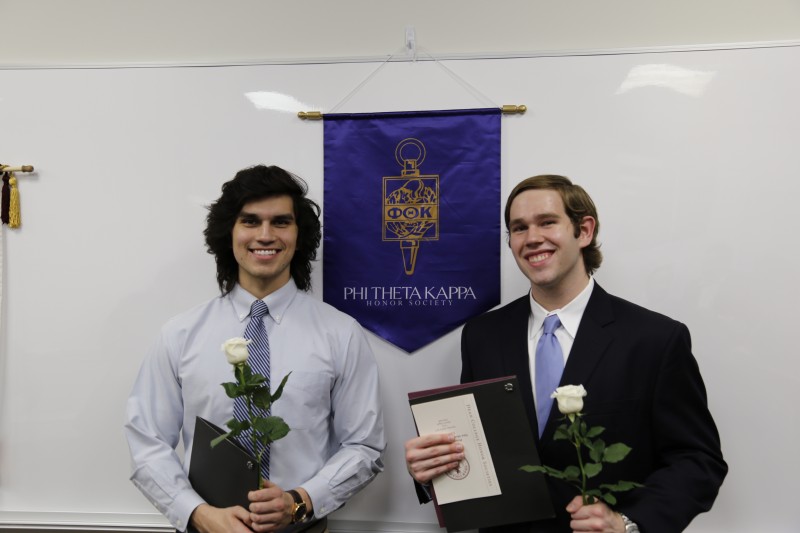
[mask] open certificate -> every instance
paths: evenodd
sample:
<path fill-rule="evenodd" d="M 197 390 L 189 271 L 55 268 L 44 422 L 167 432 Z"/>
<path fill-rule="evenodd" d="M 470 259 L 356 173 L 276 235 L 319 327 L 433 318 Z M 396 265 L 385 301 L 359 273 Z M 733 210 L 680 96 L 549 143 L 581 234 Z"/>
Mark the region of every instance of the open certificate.
<path fill-rule="evenodd" d="M 464 458 L 456 469 L 434 479 L 433 483 L 439 505 L 470 499 L 499 495 L 501 491 L 494 465 L 473 393 L 467 393 L 458 396 L 416 404 L 411 406 L 415 421 L 420 434 L 441 433 L 454 433 L 464 447 Z"/>
<path fill-rule="evenodd" d="M 419 434 L 442 433 L 454 433 L 464 446 L 466 460 L 455 470 L 433 480 L 432 494 L 440 527 L 446 527 L 448 533 L 551 518 L 554 514 L 544 475 L 539 473 L 529 473 L 519 469 L 523 465 L 541 465 L 528 416 L 516 377 L 507 376 L 493 379 L 407 393 Z"/>

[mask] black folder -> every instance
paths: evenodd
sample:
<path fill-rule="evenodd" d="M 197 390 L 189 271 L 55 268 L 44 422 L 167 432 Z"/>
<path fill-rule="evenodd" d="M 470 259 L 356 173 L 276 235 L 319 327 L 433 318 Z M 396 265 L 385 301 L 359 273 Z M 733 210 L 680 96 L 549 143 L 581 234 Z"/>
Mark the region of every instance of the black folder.
<path fill-rule="evenodd" d="M 500 378 L 423 391 L 412 392 L 408 394 L 411 405 L 473 393 L 502 494 L 494 496 L 465 500 L 439 505 L 433 494 L 440 526 L 451 532 L 552 518 L 554 513 L 549 493 L 542 473 L 526 473 L 519 468 L 524 465 L 537 465 L 541 464 L 519 390 L 516 376 Z"/>
<path fill-rule="evenodd" d="M 235 440 L 226 439 L 212 449 L 210 441 L 227 432 L 198 416 L 196 420 L 189 475 L 189 481 L 196 492 L 210 505 L 223 508 L 238 505 L 249 509 L 248 492 L 258 488 L 258 473 L 256 461 L 248 451 Z"/>
<path fill-rule="evenodd" d="M 213 448 L 209 445 L 212 440 L 227 432 L 199 416 L 196 420 L 189 475 L 189 481 L 196 492 L 210 505 L 222 508 L 239 505 L 249 510 L 248 492 L 256 489 L 258 485 L 258 472 L 256 460 L 236 439 L 226 439 Z M 319 520 L 287 526 L 283 531 L 290 533 L 299 533 L 318 524 Z M 197 533 L 193 527 L 189 526 L 186 533 Z"/>

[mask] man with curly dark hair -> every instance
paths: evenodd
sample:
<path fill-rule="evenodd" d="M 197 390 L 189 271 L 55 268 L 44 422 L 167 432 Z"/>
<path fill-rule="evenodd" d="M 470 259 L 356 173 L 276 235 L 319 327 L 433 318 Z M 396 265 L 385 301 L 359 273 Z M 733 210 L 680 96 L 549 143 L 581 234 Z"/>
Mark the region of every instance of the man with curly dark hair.
<path fill-rule="evenodd" d="M 222 188 L 223 194 L 209 209 L 206 228 L 204 232 L 208 252 L 215 256 L 217 267 L 217 280 L 223 295 L 229 293 L 238 281 L 241 265 L 232 247 L 231 236 L 244 205 L 252 201 L 271 197 L 286 196 L 292 203 L 297 235 L 296 247 L 290 262 L 290 274 L 300 290 L 308 291 L 311 287 L 311 262 L 315 260 L 318 247 L 321 239 L 320 208 L 314 201 L 306 197 L 307 190 L 302 180 L 275 166 L 256 166 L 239 172 L 234 179 L 224 184 Z"/>
<path fill-rule="evenodd" d="M 205 237 L 208 250 L 215 258 L 221 295 L 170 320 L 146 359 L 129 400 L 126 430 L 134 466 L 132 481 L 179 531 L 191 526 L 202 533 L 292 530 L 325 531 L 325 517 L 365 486 L 384 468 L 381 459 L 385 445 L 376 363 L 363 331 L 354 319 L 307 294 L 311 287 L 311 266 L 321 240 L 320 207 L 307 197 L 306 183 L 277 166 L 256 166 L 242 170 L 222 187 L 222 196 L 209 207 Z M 239 506 L 222 509 L 208 505 L 192 487 L 187 476 L 188 461 L 183 465 L 174 450 L 182 437 L 187 458 L 191 456 L 196 415 L 221 426 L 232 417 L 234 403 L 219 384 L 230 380 L 231 369 L 219 348 L 227 339 L 242 336 L 253 309 L 266 304 L 267 311 L 261 320 L 267 333 L 271 374 L 277 380 L 292 372 L 280 400 L 273 405 L 272 414 L 282 417 L 292 429 L 286 437 L 271 444 L 267 481 L 262 489 L 251 492 L 249 510 Z"/>

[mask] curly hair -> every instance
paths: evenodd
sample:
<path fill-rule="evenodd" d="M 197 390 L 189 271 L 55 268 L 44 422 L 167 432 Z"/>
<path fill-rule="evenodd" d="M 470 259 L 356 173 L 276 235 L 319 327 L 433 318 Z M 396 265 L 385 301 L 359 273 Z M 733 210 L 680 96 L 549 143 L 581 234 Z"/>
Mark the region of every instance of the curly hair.
<path fill-rule="evenodd" d="M 585 268 L 588 274 L 592 275 L 600 266 L 602 262 L 602 255 L 597 238 L 599 232 L 600 224 L 596 207 L 588 193 L 580 186 L 572 183 L 569 178 L 558 175 L 540 175 L 527 178 L 515 186 L 509 195 L 505 208 L 504 216 L 507 233 L 509 229 L 511 202 L 521 193 L 527 190 L 545 189 L 557 191 L 562 198 L 566 214 L 573 224 L 575 237 L 580 236 L 580 223 L 584 216 L 592 216 L 595 220 L 595 227 L 590 244 L 583 248 L 582 252 Z"/>
<path fill-rule="evenodd" d="M 214 255 L 217 269 L 217 282 L 223 295 L 229 293 L 238 281 L 239 267 L 233 252 L 232 239 L 232 232 L 237 219 L 245 204 L 269 197 L 287 195 L 292 198 L 295 218 L 298 228 L 297 248 L 290 264 L 290 273 L 299 289 L 306 291 L 311 288 L 311 262 L 315 260 L 321 239 L 320 208 L 315 202 L 306 197 L 308 189 L 307 184 L 300 178 L 276 166 L 257 165 L 238 172 L 233 179 L 223 184 L 222 194 L 217 201 L 208 206 L 207 224 L 204 233 L 208 253 Z"/>

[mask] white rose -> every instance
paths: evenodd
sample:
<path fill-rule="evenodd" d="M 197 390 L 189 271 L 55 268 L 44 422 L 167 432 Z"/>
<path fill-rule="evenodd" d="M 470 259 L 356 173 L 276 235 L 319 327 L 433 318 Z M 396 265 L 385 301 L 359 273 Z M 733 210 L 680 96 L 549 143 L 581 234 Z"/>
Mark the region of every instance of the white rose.
<path fill-rule="evenodd" d="M 222 345 L 222 349 L 225 353 L 227 360 L 231 365 L 235 365 L 243 363 L 247 360 L 249 356 L 248 345 L 251 344 L 252 340 L 239 337 L 235 337 L 228 340 Z"/>
<path fill-rule="evenodd" d="M 566 385 L 556 389 L 556 391 L 550 396 L 558 401 L 558 409 L 562 414 L 567 415 L 579 413 L 583 408 L 583 398 L 588 394 L 582 385 Z"/>

